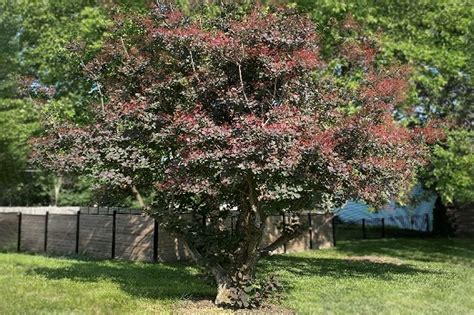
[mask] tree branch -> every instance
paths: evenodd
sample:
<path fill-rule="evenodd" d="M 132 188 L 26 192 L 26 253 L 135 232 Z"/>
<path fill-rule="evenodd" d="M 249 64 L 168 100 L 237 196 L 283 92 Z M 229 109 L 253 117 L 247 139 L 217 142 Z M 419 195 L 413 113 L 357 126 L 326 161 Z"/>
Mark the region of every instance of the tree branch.
<path fill-rule="evenodd" d="M 239 63 L 237 63 L 238 67 L 240 83 L 241 83 L 241 87 L 243 94 L 244 97 L 246 102 L 247 102 L 247 104 L 249 103 L 245 90 L 241 68 L 241 64 Z"/>
<path fill-rule="evenodd" d="M 265 224 L 267 216 L 263 210 L 260 206 L 257 199 L 255 186 L 250 175 L 247 175 L 247 183 L 249 192 L 248 196 L 251 212 L 254 216 L 254 222 L 249 222 L 246 231 L 246 246 L 247 248 L 245 253 L 244 264 L 249 270 L 253 270 L 259 258 L 259 249 L 262 239 L 265 227 Z"/>
<path fill-rule="evenodd" d="M 122 47 L 124 51 L 126 58 L 129 59 L 130 57 L 127 50 L 124 42 L 123 37 L 120 38 L 120 39 Z"/>
<path fill-rule="evenodd" d="M 192 259 L 198 264 L 203 267 L 207 269 L 212 273 L 216 280 L 223 278 L 228 276 L 225 269 L 221 265 L 217 263 L 212 263 L 207 259 L 192 245 L 192 241 L 188 239 L 185 235 L 182 235 L 173 231 L 168 231 L 171 235 L 180 239 L 183 241 L 189 250 Z"/>
<path fill-rule="evenodd" d="M 209 269 L 216 278 L 220 278 L 226 275 L 225 269 L 217 263 L 212 264 L 200 254 L 198 250 L 191 245 L 190 246 L 190 242 L 186 240 L 186 244 L 189 250 L 194 261 L 204 267 Z"/>
<path fill-rule="evenodd" d="M 96 84 L 98 91 L 98 92 L 100 96 L 101 108 L 103 114 L 105 111 L 104 102 L 104 98 L 103 94 L 101 90 L 101 84 L 97 81 L 96 80 Z"/>
<path fill-rule="evenodd" d="M 295 229 L 292 233 L 282 233 L 282 235 L 272 243 L 265 247 L 261 249 L 260 250 L 260 257 L 265 257 L 269 255 L 275 250 L 282 246 L 287 242 L 302 235 L 307 229 L 307 225 L 300 225 L 299 227 Z M 326 224 L 334 218 L 336 216 L 333 214 L 328 216 L 327 216 L 324 221 L 319 225 L 322 226 Z"/>
<path fill-rule="evenodd" d="M 275 250 L 282 246 L 287 242 L 293 239 L 302 235 L 306 230 L 303 225 L 291 233 L 284 233 L 272 243 L 259 251 L 260 257 L 264 257 L 268 256 Z"/>
<path fill-rule="evenodd" d="M 199 83 L 200 81 L 199 76 L 198 76 L 195 64 L 193 57 L 192 51 L 189 49 L 190 58 L 193 71 L 194 75 L 195 75 L 197 80 L 198 80 Z"/>

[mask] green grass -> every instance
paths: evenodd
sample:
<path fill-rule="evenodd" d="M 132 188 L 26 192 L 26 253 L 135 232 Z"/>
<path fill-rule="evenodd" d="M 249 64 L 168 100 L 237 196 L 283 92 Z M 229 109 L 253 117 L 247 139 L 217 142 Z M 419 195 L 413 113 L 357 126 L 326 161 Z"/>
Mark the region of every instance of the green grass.
<path fill-rule="evenodd" d="M 77 259 L 66 259 L 37 256 L 22 254 L 0 254 L 0 314 L 39 313 L 92 313 L 96 314 L 155 313 L 169 311 L 176 302 L 184 299 L 188 296 L 212 296 L 215 291 L 211 283 L 204 282 L 197 268 L 183 264 L 156 264 L 110 261 L 92 261 Z"/>
<path fill-rule="evenodd" d="M 267 272 L 275 272 L 284 280 L 289 288 L 288 294 L 284 301 L 285 305 L 298 311 L 298 313 L 377 314 L 474 314 L 474 241 L 470 239 L 445 240 L 437 239 L 391 239 L 387 240 L 372 240 L 345 242 L 338 243 L 338 249 L 303 253 L 275 258 L 265 263 L 264 267 Z"/>
<path fill-rule="evenodd" d="M 296 254 L 275 256 L 260 265 L 260 272 L 278 274 L 287 289 L 282 304 L 300 313 L 371 314 L 474 314 L 474 241 L 470 239 L 445 240 L 441 239 L 389 239 L 340 242 L 337 249 L 314 251 Z M 82 258 L 57 258 L 11 253 L 0 253 L 0 314 L 37 313 L 69 313 L 146 314 L 172 311 L 176 304 L 191 297 L 211 297 L 214 293 L 213 283 L 204 279 L 199 269 L 185 264 L 156 264 L 86 260 Z"/>

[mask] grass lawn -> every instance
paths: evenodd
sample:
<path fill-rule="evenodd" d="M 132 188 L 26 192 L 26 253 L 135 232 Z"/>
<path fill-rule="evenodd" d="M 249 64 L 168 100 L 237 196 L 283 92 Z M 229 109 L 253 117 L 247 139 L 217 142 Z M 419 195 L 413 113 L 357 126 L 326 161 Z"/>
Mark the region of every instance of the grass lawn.
<path fill-rule="evenodd" d="M 315 313 L 414 314 L 474 314 L 474 239 L 443 240 L 439 239 L 387 239 L 340 242 L 336 249 L 313 251 L 296 254 L 274 256 L 260 265 L 260 272 L 278 274 L 287 289 L 282 305 L 303 314 Z M 0 314 L 37 313 L 100 313 L 115 314 L 132 313 L 136 314 L 170 312 L 189 298 L 209 298 L 215 293 L 212 283 L 204 279 L 199 269 L 185 264 L 155 264 L 48 257 L 11 253 L 0 253 Z"/>

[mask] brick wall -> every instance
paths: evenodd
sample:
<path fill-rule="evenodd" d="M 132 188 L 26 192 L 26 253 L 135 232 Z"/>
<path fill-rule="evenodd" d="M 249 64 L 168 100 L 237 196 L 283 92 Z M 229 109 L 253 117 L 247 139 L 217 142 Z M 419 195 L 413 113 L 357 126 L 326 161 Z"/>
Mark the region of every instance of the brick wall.
<path fill-rule="evenodd" d="M 112 255 L 113 223 L 113 215 L 107 212 L 93 211 L 89 214 L 81 213 L 79 217 L 75 214 L 56 212 L 57 213 L 48 213 L 47 232 L 46 234 L 46 214 L 30 214 L 35 212 L 28 211 L 29 214 L 22 214 L 21 219 L 20 247 L 22 251 L 31 252 L 44 252 L 45 240 L 47 234 L 47 252 L 61 255 L 76 253 L 76 246 L 79 253 L 88 255 L 98 258 L 110 259 Z M 115 249 L 114 258 L 128 260 L 153 261 L 154 255 L 155 224 L 153 219 L 143 215 L 118 213 L 115 222 Z M 297 252 L 306 250 L 331 247 L 333 243 L 332 234 L 332 223 L 329 216 L 320 214 L 311 214 L 312 225 L 302 236 L 287 243 L 276 251 L 278 253 Z M 190 254 L 185 245 L 181 240 L 171 235 L 158 226 L 156 257 L 157 261 L 170 262 L 190 259 Z M 0 250 L 16 250 L 18 243 L 18 229 L 19 215 L 15 213 L 0 213 Z M 266 235 L 262 245 L 268 244 L 279 237 L 279 226 L 284 218 L 280 215 L 268 218 Z M 307 224 L 310 219 L 308 214 L 302 214 L 298 219 Z M 79 240 L 76 244 L 77 224 L 79 221 Z M 230 219 L 227 225 L 230 229 Z"/>

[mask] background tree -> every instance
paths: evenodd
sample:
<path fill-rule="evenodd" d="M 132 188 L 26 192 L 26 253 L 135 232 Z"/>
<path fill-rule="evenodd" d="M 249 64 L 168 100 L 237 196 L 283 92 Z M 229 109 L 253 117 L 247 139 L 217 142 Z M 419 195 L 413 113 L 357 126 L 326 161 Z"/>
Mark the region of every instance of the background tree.
<path fill-rule="evenodd" d="M 429 172 L 427 184 L 435 189 L 439 194 L 445 204 L 449 205 L 456 202 L 463 204 L 474 201 L 474 133 L 471 131 L 454 131 L 448 134 L 446 143 L 435 145 L 431 167 L 434 169 Z M 455 183 L 451 178 L 456 178 Z"/>
<path fill-rule="evenodd" d="M 43 190 L 41 185 L 43 181 L 32 182 L 32 179 L 37 179 L 41 177 L 33 171 L 28 168 L 28 142 L 31 137 L 36 134 L 40 127 L 39 122 L 34 112 L 31 111 L 32 103 L 26 101 L 11 99 L 4 99 L 0 101 L 0 125 L 2 128 L 0 135 L 0 204 L 9 205 L 16 205 L 26 200 L 26 204 L 30 203 L 41 203 L 45 200 L 50 199 L 48 193 Z"/>
<path fill-rule="evenodd" d="M 436 145 L 433 152 L 432 161 L 422 173 L 421 180 L 424 185 L 438 194 L 438 199 L 433 210 L 434 218 L 433 232 L 438 235 L 454 235 L 458 232 L 463 233 L 463 231 L 456 231 L 461 223 L 467 227 L 472 226 L 471 220 L 469 217 L 473 210 L 474 198 L 473 192 L 474 168 L 474 161 L 473 157 L 474 143 L 473 132 L 471 128 L 463 128 L 458 126 L 450 128 L 447 133 L 447 137 L 445 142 Z"/>
<path fill-rule="evenodd" d="M 97 104 L 93 121 L 85 124 L 71 123 L 51 128 L 48 135 L 37 140 L 35 158 L 46 166 L 64 170 L 88 172 L 100 183 L 123 189 L 130 187 L 137 192 L 155 187 L 154 203 L 145 210 L 168 230 L 185 241 L 196 261 L 208 267 L 215 277 L 218 287 L 216 303 L 244 307 L 257 303 L 260 294 L 253 283 L 256 262 L 303 232 L 303 228 L 294 215 L 305 209 L 331 210 L 349 200 L 361 200 L 378 207 L 408 189 L 427 151 L 422 143 L 436 136 L 423 128 L 414 132 L 393 121 L 392 111 L 405 97 L 408 87 L 406 80 L 407 69 L 399 67 L 381 67 L 375 62 L 376 48 L 369 40 L 352 41 L 334 52 L 334 57 L 345 62 L 345 70 L 334 73 L 332 63 L 321 60 L 319 51 L 320 43 L 314 25 L 309 19 L 294 12 L 261 7 L 254 10 L 222 10 L 214 19 L 196 15 L 194 19 L 166 6 L 157 5 L 148 16 L 125 15 L 112 30 L 101 54 L 85 67 L 85 71 L 102 86 L 104 101 Z M 269 215 L 282 214 L 293 219 L 283 227 L 281 236 L 271 244 L 263 244 Z M 235 230 L 227 225 L 233 212 L 237 215 Z"/>
<path fill-rule="evenodd" d="M 459 125 L 470 126 L 474 117 L 471 109 L 473 80 L 472 30 L 473 26 L 474 8 L 468 0 L 445 0 L 387 1 L 313 1 L 300 0 L 295 1 L 301 9 L 310 12 L 322 36 L 328 50 L 347 38 L 347 34 L 331 26 L 346 19 L 349 24 L 354 20 L 365 34 L 379 36 L 381 44 L 381 58 L 388 63 L 396 60 L 413 65 L 412 79 L 415 84 L 407 103 L 410 108 L 418 118 L 433 117 L 446 117 L 455 118 Z"/>
<path fill-rule="evenodd" d="M 351 34 L 342 29 L 332 27 L 334 23 L 345 21 L 349 24 L 356 23 L 362 32 L 369 36 L 378 35 L 381 46 L 381 62 L 386 63 L 397 61 L 411 64 L 413 71 L 410 80 L 414 83 L 411 92 L 397 118 L 406 124 L 417 124 L 429 117 L 441 118 L 449 122 L 448 138 L 445 145 L 440 145 L 436 148 L 434 161 L 420 179 L 423 184 L 437 192 L 441 196 L 433 212 L 447 219 L 435 223 L 436 227 L 449 226 L 446 214 L 446 206 L 453 207 L 472 205 L 463 208 L 472 208 L 474 200 L 464 187 L 469 187 L 467 177 L 472 176 L 473 162 L 465 148 L 472 148 L 472 136 L 466 136 L 472 132 L 474 113 L 472 109 L 474 68 L 473 47 L 474 8 L 470 1 L 458 0 L 375 1 L 317 1 L 297 0 L 298 7 L 309 12 L 316 23 L 328 54 L 341 42 L 347 41 Z"/>
<path fill-rule="evenodd" d="M 86 196 L 82 185 L 75 185 L 76 179 L 70 178 L 61 180 L 56 173 L 45 173 L 31 167 L 27 161 L 30 150 L 29 139 L 41 131 L 39 120 L 42 115 L 48 116 L 51 123 L 58 123 L 64 120 L 87 120 L 88 102 L 96 96 L 90 93 L 93 83 L 82 74 L 81 60 L 68 47 L 71 42 L 78 42 L 86 53 L 81 54 L 81 58 L 90 58 L 101 47 L 101 38 L 109 22 L 104 13 L 94 1 L 46 1 L 0 0 L 0 125 L 3 131 L 0 137 L 1 152 L 0 163 L 0 204 L 10 205 L 59 204 L 73 200 L 76 205 L 91 202 L 91 198 Z M 55 191 L 65 191 L 65 198 L 61 200 Z"/>

